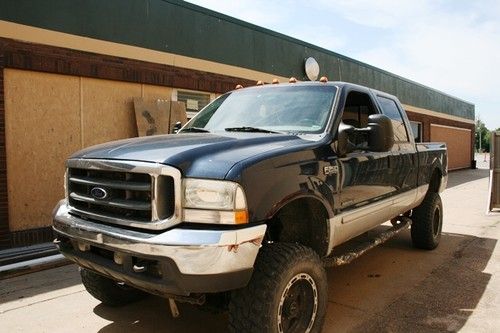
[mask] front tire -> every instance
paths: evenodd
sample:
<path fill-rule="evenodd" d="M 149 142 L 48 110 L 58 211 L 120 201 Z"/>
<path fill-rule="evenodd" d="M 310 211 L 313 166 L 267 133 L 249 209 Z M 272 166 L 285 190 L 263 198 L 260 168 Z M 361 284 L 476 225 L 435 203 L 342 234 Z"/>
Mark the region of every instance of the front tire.
<path fill-rule="evenodd" d="M 298 244 L 277 243 L 264 246 L 260 251 L 256 261 L 254 273 L 249 283 L 245 288 L 237 290 L 232 293 L 229 308 L 229 321 L 230 329 L 234 332 L 282 332 L 286 333 L 303 332 L 320 332 L 323 324 L 327 305 L 327 278 L 322 262 L 316 253 L 311 249 Z"/>
<path fill-rule="evenodd" d="M 82 282 L 87 291 L 95 298 L 101 301 L 103 304 L 114 307 L 121 306 L 137 301 L 147 296 L 147 293 L 131 287 L 122 284 L 86 269 L 81 268 L 80 271 Z"/>
<path fill-rule="evenodd" d="M 441 236 L 443 216 L 443 210 L 441 198 L 438 193 L 430 192 L 426 196 L 423 202 L 414 211 L 412 217 L 413 222 L 411 228 L 411 236 L 413 245 L 417 248 L 429 250 L 435 249 L 439 244 Z"/>

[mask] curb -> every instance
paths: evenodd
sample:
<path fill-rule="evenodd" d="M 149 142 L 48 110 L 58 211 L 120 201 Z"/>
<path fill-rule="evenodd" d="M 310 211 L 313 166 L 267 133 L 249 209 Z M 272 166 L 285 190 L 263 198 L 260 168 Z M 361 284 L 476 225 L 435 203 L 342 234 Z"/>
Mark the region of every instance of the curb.
<path fill-rule="evenodd" d="M 61 254 L 52 255 L 44 257 L 10 264 L 0 267 L 0 280 L 14 277 L 22 275 L 39 271 L 71 264 L 72 262 L 67 259 Z"/>

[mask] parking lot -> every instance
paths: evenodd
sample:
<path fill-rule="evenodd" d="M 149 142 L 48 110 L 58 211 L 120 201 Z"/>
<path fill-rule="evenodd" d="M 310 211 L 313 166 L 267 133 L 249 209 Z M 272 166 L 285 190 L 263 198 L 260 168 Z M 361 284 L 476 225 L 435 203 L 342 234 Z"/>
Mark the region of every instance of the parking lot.
<path fill-rule="evenodd" d="M 444 207 L 444 226 L 440 247 L 434 251 L 417 250 L 411 247 L 409 231 L 405 231 L 383 245 L 372 250 L 351 264 L 328 270 L 329 286 L 329 305 L 323 332 L 443 332 L 452 331 L 475 332 L 491 332 L 500 330 L 500 245 L 500 213 L 486 214 L 488 182 L 488 169 L 477 169 L 452 172 L 449 178 L 448 188 L 442 195 Z M 75 264 L 25 275 L 0 281 L 0 331 L 5 332 L 224 332 L 227 322 L 226 314 L 213 314 L 202 311 L 193 305 L 179 304 L 181 317 L 173 320 L 166 300 L 156 297 L 150 297 L 138 303 L 120 308 L 109 308 L 102 305 L 84 290 Z"/>

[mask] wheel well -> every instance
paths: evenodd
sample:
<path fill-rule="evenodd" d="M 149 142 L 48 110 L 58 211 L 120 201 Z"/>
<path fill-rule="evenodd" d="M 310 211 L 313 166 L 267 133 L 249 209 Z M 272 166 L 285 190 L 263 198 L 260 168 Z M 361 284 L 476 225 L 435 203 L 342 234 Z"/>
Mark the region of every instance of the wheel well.
<path fill-rule="evenodd" d="M 329 242 L 329 237 L 328 214 L 322 203 L 316 199 L 312 198 L 301 198 L 293 201 L 281 208 L 268 222 L 268 230 L 266 234 L 266 240 L 276 242 L 283 242 L 298 243 L 311 248 L 321 257 L 327 254 Z"/>
<path fill-rule="evenodd" d="M 441 176 L 442 178 L 441 171 L 437 168 L 435 168 L 431 176 L 428 192 L 437 193 L 439 193 L 439 189 L 441 184 Z"/>

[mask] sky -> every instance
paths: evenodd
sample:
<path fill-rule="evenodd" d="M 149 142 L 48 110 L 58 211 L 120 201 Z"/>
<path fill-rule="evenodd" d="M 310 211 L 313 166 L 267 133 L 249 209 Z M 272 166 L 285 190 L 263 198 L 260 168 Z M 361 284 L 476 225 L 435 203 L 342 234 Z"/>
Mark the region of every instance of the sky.
<path fill-rule="evenodd" d="M 313 44 L 394 73 L 475 104 L 476 118 L 480 118 L 491 131 L 500 127 L 500 0 L 463 1 L 459 0 L 308 0 L 191 0 L 195 4 Z"/>

